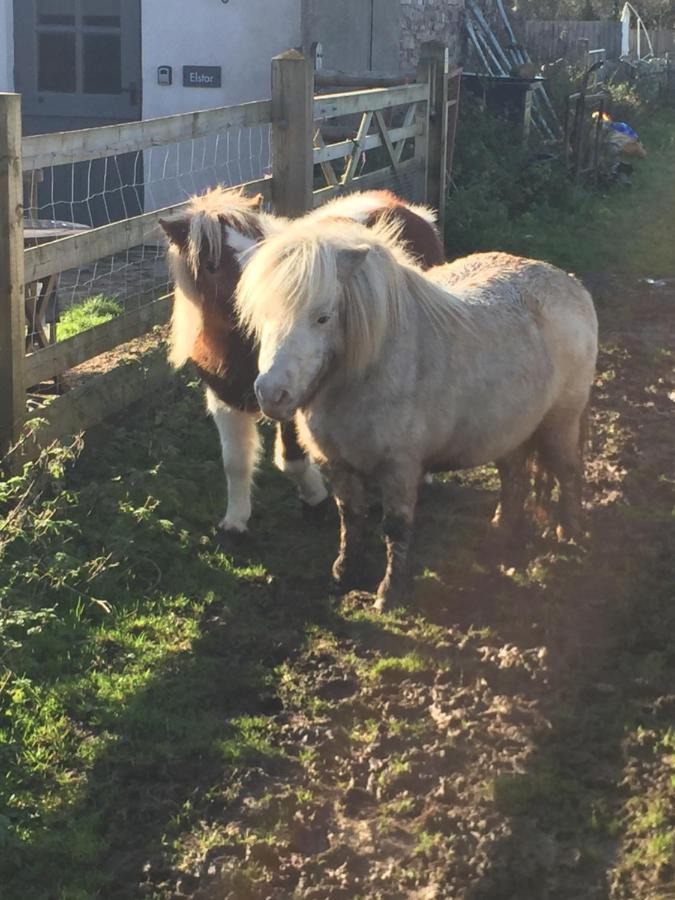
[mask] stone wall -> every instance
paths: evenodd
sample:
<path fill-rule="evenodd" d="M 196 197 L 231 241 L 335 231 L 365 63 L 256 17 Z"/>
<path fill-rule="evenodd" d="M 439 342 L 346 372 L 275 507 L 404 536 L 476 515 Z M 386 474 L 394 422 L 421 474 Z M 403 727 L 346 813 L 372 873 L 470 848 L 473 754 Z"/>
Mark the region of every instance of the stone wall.
<path fill-rule="evenodd" d="M 401 67 L 404 71 L 416 68 L 421 44 L 431 40 L 437 40 L 448 44 L 451 64 L 459 64 L 462 58 L 463 44 L 463 22 L 464 0 L 400 0 L 401 10 L 401 44 L 400 57 Z"/>

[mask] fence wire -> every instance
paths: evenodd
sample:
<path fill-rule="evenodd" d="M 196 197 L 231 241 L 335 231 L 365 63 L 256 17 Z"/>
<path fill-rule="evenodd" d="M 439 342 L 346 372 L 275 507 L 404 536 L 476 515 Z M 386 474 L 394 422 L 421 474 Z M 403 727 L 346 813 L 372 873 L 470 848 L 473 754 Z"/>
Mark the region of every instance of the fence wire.
<path fill-rule="evenodd" d="M 219 133 L 141 151 L 119 152 L 106 158 L 74 163 L 26 172 L 24 177 L 25 243 L 29 246 L 66 236 L 78 230 L 102 226 L 178 203 L 219 184 L 235 185 L 262 177 L 268 173 L 270 165 L 270 126 L 230 127 Z M 165 260 L 165 243 L 159 227 L 151 239 L 144 244 L 60 273 L 45 281 L 27 285 L 27 349 L 32 351 L 59 334 L 58 320 L 67 318 L 71 309 L 87 302 L 94 315 L 102 308 L 126 312 L 137 309 L 168 293 L 171 287 Z"/>

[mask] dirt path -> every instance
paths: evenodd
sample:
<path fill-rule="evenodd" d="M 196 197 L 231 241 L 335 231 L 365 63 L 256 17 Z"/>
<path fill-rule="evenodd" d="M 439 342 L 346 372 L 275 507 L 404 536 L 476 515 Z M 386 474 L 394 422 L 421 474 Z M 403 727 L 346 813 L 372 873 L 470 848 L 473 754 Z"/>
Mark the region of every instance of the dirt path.
<path fill-rule="evenodd" d="M 417 581 L 407 609 L 382 617 L 375 616 L 358 596 L 335 600 L 329 620 L 309 631 L 305 644 L 279 662 L 273 692 L 278 711 L 263 722 L 264 738 L 221 787 L 220 799 L 201 808 L 200 823 L 177 841 L 176 868 L 166 868 L 166 858 L 149 861 L 139 891 L 145 896 L 215 898 L 452 898 L 456 900 L 642 900 L 675 897 L 675 456 L 673 452 L 675 283 L 657 287 L 602 276 L 589 279 L 602 319 L 602 352 L 595 394 L 587 502 L 592 544 L 588 552 L 542 539 L 530 543 L 521 559 L 504 562 L 491 553 L 486 526 L 496 497 L 490 470 L 435 484 L 423 501 L 413 561 Z"/>

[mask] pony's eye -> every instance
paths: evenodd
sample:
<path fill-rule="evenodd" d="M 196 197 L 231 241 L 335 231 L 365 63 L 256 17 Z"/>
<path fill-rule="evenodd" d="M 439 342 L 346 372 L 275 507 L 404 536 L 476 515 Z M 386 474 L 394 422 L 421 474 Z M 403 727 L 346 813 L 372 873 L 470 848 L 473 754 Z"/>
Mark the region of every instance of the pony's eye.
<path fill-rule="evenodd" d="M 214 262 L 210 261 L 206 264 L 206 267 L 209 273 L 214 274 L 216 273 L 217 269 L 217 268 Z"/>
<path fill-rule="evenodd" d="M 317 321 L 318 324 L 325 324 L 329 321 L 330 317 L 329 315 L 323 315 L 318 318 Z"/>

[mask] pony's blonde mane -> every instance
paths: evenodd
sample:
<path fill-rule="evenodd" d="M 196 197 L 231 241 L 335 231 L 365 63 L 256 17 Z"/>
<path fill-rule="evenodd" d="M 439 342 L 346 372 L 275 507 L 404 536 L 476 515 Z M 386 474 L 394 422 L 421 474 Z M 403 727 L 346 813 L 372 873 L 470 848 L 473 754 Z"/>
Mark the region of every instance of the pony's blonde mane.
<path fill-rule="evenodd" d="M 319 231 L 309 218 L 295 221 L 281 233 L 264 242 L 244 272 L 237 291 L 237 305 L 240 322 L 258 338 L 266 323 L 273 322 L 281 335 L 287 333 L 300 313 L 313 305 L 323 309 L 327 301 L 335 303 L 343 330 L 347 369 L 360 373 L 379 357 L 387 334 L 407 327 L 410 317 L 421 309 L 436 331 L 445 330 L 451 322 L 465 329 L 470 326 L 466 306 L 418 268 L 400 242 L 401 223 L 384 218 L 371 229 L 349 219 L 324 220 Z M 345 283 L 339 281 L 338 272 L 341 251 L 358 251 L 367 248 L 368 252 L 359 268 Z"/>
<path fill-rule="evenodd" d="M 201 254 L 205 246 L 208 251 L 207 258 L 209 262 L 218 263 L 221 257 L 223 244 L 223 225 L 229 226 L 245 236 L 258 237 L 265 228 L 267 216 L 259 210 L 259 199 L 247 196 L 242 188 L 229 188 L 219 186 L 200 195 L 194 196 L 186 209 L 185 216 L 189 221 L 188 239 L 186 251 L 186 259 L 192 275 L 196 277 L 199 267 Z"/>
<path fill-rule="evenodd" d="M 170 363 L 177 368 L 185 364 L 202 329 L 202 317 L 201 306 L 195 283 L 202 257 L 203 248 L 207 249 L 207 261 L 217 265 L 222 255 L 224 237 L 223 228 L 228 226 L 245 236 L 257 239 L 271 230 L 279 220 L 259 210 L 259 198 L 247 196 L 241 188 L 228 188 L 219 186 L 191 198 L 189 205 L 175 219 L 185 222 L 187 229 L 187 242 L 182 249 L 172 244 L 167 255 L 175 287 L 168 356 Z"/>

